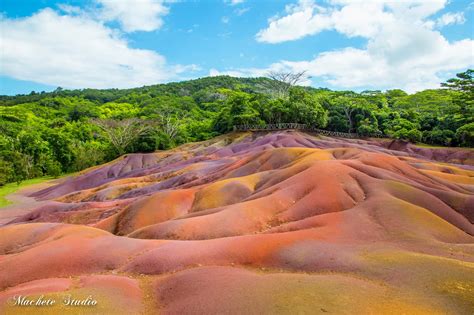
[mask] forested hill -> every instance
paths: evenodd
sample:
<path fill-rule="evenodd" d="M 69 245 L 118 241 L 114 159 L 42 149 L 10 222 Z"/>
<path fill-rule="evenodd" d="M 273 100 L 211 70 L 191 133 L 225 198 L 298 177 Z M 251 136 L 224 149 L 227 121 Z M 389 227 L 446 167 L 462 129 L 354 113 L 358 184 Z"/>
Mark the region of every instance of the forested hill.
<path fill-rule="evenodd" d="M 129 89 L 85 90 L 64 90 L 60 88 L 50 93 L 31 93 L 27 95 L 0 96 L 0 184 L 45 175 L 58 175 L 62 173 L 76 171 L 111 160 L 122 154 L 132 152 L 146 152 L 169 148 L 185 142 L 204 140 L 231 130 L 233 125 L 290 122 L 309 124 L 318 128 L 344 132 L 356 132 L 362 136 L 376 133 L 402 139 L 436 145 L 453 146 L 474 146 L 473 71 L 468 70 L 444 84 L 443 88 L 423 91 L 410 95 L 401 90 L 352 92 L 298 87 L 281 81 L 264 78 L 238 78 L 222 76 Z"/>
<path fill-rule="evenodd" d="M 255 87 L 264 82 L 269 82 L 268 78 L 239 78 L 227 76 L 217 76 L 213 77 L 207 77 L 193 80 L 154 85 L 128 89 L 98 89 L 66 90 L 59 88 L 52 92 L 43 92 L 39 93 L 33 92 L 27 95 L 8 96 L 0 95 L 0 105 L 10 105 L 36 101 L 52 96 L 77 97 L 83 98 L 101 104 L 117 100 L 134 94 L 134 97 L 140 96 L 140 101 L 150 97 L 154 98 L 163 94 L 179 96 L 191 96 L 196 92 L 208 90 L 216 90 L 221 88 L 245 90 L 249 92 L 257 92 Z"/>

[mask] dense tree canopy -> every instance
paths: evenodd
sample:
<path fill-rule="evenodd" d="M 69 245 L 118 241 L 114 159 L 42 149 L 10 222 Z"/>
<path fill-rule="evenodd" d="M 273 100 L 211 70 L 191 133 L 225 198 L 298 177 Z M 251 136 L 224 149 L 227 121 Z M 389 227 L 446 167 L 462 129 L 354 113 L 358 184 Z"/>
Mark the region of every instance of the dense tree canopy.
<path fill-rule="evenodd" d="M 167 149 L 185 142 L 205 140 L 219 134 L 231 131 L 234 125 L 292 122 L 307 124 L 336 131 L 357 133 L 364 137 L 376 134 L 435 145 L 458 146 L 474 146 L 474 97 L 473 70 L 468 70 L 445 82 L 442 88 L 422 91 L 414 94 L 408 94 L 401 90 L 350 92 L 285 85 L 285 92 L 280 95 L 269 90 L 280 84 L 267 78 L 236 78 L 224 76 L 122 90 L 115 89 L 101 90 L 67 90 L 59 89 L 50 93 L 32 93 L 28 95 L 0 96 L 0 185 L 44 175 L 58 176 L 63 173 L 78 171 L 111 160 L 124 153 L 133 152 L 149 152 L 159 149 Z"/>

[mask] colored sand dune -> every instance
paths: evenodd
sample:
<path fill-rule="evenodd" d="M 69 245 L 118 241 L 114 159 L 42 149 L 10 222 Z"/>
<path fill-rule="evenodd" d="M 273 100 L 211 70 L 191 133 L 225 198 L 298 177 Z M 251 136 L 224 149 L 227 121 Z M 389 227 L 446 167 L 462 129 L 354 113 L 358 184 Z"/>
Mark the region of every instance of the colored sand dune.
<path fill-rule="evenodd" d="M 240 133 L 218 137 L 209 141 L 184 145 L 172 150 L 146 154 L 130 154 L 108 164 L 88 170 L 57 185 L 32 193 L 41 203 L 36 209 L 15 218 L 0 228 L 0 312 L 15 314 L 19 309 L 8 301 L 18 295 L 58 297 L 69 294 L 82 298 L 92 295 L 99 303 L 95 306 L 76 306 L 72 310 L 61 304 L 41 309 L 52 314 L 73 311 L 94 314 L 98 313 L 235 314 L 318 313 L 351 314 L 472 314 L 474 305 L 474 150 L 419 147 L 399 141 L 338 139 L 291 131 L 271 133 Z M 35 313 L 38 308 L 22 306 L 21 313 Z"/>

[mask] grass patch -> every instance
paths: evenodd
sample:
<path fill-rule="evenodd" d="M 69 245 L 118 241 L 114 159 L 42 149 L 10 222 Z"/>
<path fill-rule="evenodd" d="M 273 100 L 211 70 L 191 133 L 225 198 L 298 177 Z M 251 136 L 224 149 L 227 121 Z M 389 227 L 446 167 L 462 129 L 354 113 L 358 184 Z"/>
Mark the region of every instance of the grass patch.
<path fill-rule="evenodd" d="M 8 195 L 13 193 L 22 188 L 27 186 L 44 182 L 49 180 L 54 179 L 54 178 L 50 176 L 45 176 L 47 177 L 42 177 L 31 179 L 26 180 L 21 182 L 19 185 L 16 183 L 9 183 L 1 187 L 0 188 L 0 208 L 8 205 L 12 203 L 12 202 L 5 198 Z"/>
<path fill-rule="evenodd" d="M 419 147 L 433 148 L 436 149 L 452 149 L 469 150 L 473 150 L 474 148 L 466 147 L 448 146 L 434 145 L 422 143 L 416 143 L 415 145 Z"/>

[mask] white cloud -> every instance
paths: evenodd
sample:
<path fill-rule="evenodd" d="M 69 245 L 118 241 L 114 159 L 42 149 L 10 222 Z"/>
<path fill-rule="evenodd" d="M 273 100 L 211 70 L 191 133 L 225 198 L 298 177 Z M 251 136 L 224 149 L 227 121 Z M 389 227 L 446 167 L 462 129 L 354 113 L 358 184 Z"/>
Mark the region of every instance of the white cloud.
<path fill-rule="evenodd" d="M 175 79 L 179 73 L 196 70 L 196 66 L 167 65 L 165 58 L 154 51 L 130 48 L 127 42 L 118 31 L 107 27 L 101 22 L 83 15 L 62 15 L 51 9 L 45 9 L 29 17 L 10 19 L 4 16 L 0 17 L 0 27 L 2 31 L 2 41 L 0 41 L 1 61 L 0 73 L 17 79 L 70 88 L 109 88 L 113 87 L 120 88 L 139 86 Z"/>
<path fill-rule="evenodd" d="M 283 17 L 276 16 L 269 19 L 269 26 L 265 29 L 258 32 L 256 36 L 258 42 L 277 43 L 301 38 L 305 36 L 314 34 L 330 27 L 331 20 L 326 16 L 314 13 L 323 9 L 315 5 L 315 3 L 311 0 L 300 0 L 298 4 L 294 5 L 287 5 L 285 9 L 287 15 Z"/>
<path fill-rule="evenodd" d="M 322 53 L 312 60 L 297 62 L 283 61 L 279 63 L 294 71 L 307 70 L 309 74 L 315 77 L 320 77 L 329 84 L 335 87 L 353 88 L 368 87 L 380 89 L 401 88 L 411 92 L 429 88 L 436 88 L 443 79 L 439 75 L 454 70 L 462 70 L 473 64 L 472 55 L 474 44 L 472 40 L 465 40 L 450 44 L 441 38 L 439 38 L 438 46 L 433 50 L 418 54 L 418 51 L 407 52 L 409 56 L 405 58 L 395 56 L 391 59 L 381 53 L 377 50 L 348 48 L 335 51 Z"/>
<path fill-rule="evenodd" d="M 224 16 L 221 18 L 221 22 L 225 24 L 228 24 L 230 22 L 230 18 L 226 16 Z"/>
<path fill-rule="evenodd" d="M 259 31 L 256 36 L 257 42 L 278 43 L 286 41 L 295 40 L 327 30 L 335 30 L 349 37 L 358 36 L 369 38 L 379 32 L 382 27 L 388 23 L 393 23 L 395 18 L 399 18 L 412 21 L 425 19 L 445 7 L 447 0 L 407 0 L 403 1 L 377 0 L 368 1 L 356 0 L 332 0 L 329 7 L 317 6 L 314 0 L 300 0 L 295 4 L 285 6 L 286 16 L 275 16 L 269 19 L 268 27 Z M 458 20 L 462 17 L 446 14 L 445 20 L 454 19 Z"/>
<path fill-rule="evenodd" d="M 237 9 L 234 11 L 237 16 L 240 16 L 244 14 L 250 10 L 250 8 L 248 7 L 245 8 Z"/>
<path fill-rule="evenodd" d="M 240 4 L 245 2 L 245 0 L 225 0 L 224 2 L 228 4 L 233 6 L 236 5 Z"/>
<path fill-rule="evenodd" d="M 462 12 L 458 12 L 456 13 L 446 13 L 436 20 L 436 24 L 439 28 L 440 27 L 446 26 L 452 24 L 462 24 L 466 21 L 463 13 Z"/>
<path fill-rule="evenodd" d="M 82 13 L 82 11 L 80 7 L 68 5 L 69 4 L 59 4 L 57 5 L 59 9 L 67 14 L 78 14 Z"/>
<path fill-rule="evenodd" d="M 463 22 L 463 15 L 447 13 L 437 20 L 430 20 L 429 17 L 443 9 L 447 2 L 443 0 L 384 1 L 380 0 L 366 1 L 333 0 L 327 8 L 318 7 L 312 0 L 301 0 L 297 4 L 286 6 L 286 16 L 272 18 L 267 28 L 259 32 L 256 37 L 259 42 L 276 43 L 292 40 L 315 34 L 324 30 L 334 30 L 348 37 L 358 36 L 367 39 L 367 44 L 363 49 L 350 47 L 338 50 L 322 52 L 310 61 L 281 61 L 271 66 L 279 65 L 291 70 L 307 70 L 310 75 L 320 78 L 334 87 L 353 88 L 363 87 L 384 88 L 400 87 L 410 91 L 436 87 L 443 81 L 442 74 L 467 68 L 474 64 L 474 43 L 472 39 L 450 42 L 438 31 L 432 27 Z"/>
<path fill-rule="evenodd" d="M 209 76 L 217 76 L 226 75 L 236 77 L 258 77 L 263 76 L 267 73 L 267 69 L 259 69 L 255 68 L 241 69 L 236 70 L 234 69 L 221 71 L 214 68 L 211 68 L 209 72 Z"/>
<path fill-rule="evenodd" d="M 115 20 L 119 22 L 123 30 L 127 32 L 142 31 L 152 31 L 160 28 L 163 24 L 162 17 L 169 13 L 169 9 L 164 4 L 164 0 L 96 0 L 102 7 L 99 14 L 102 20 L 111 21 Z"/>

